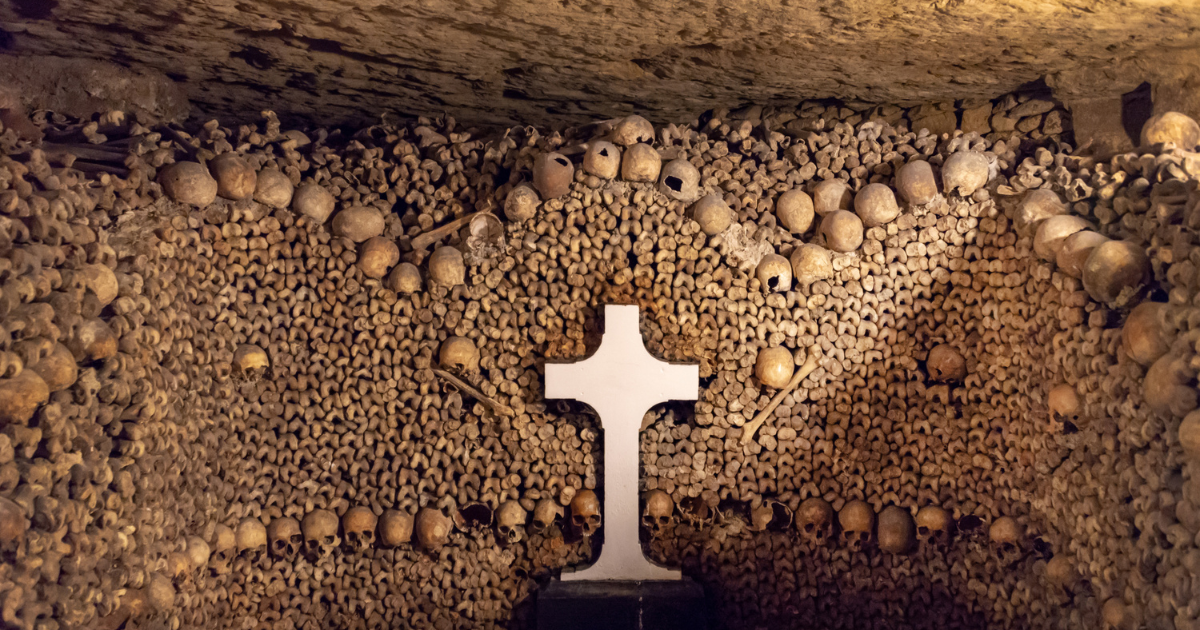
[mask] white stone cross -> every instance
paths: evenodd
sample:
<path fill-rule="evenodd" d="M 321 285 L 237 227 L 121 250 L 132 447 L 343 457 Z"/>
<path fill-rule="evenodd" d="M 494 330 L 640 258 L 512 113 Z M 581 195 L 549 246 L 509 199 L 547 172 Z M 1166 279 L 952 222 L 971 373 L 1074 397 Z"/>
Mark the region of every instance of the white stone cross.
<path fill-rule="evenodd" d="M 549 364 L 545 366 L 545 399 L 574 399 L 590 405 L 600 417 L 604 438 L 603 464 L 604 472 L 603 514 L 604 544 L 598 560 L 587 568 L 562 575 L 562 580 L 622 580 L 635 581 L 680 579 L 680 572 L 652 564 L 644 557 L 639 540 L 639 433 L 644 415 L 653 405 L 670 400 L 695 400 L 698 396 L 699 376 L 698 365 L 676 365 L 654 359 L 645 349 L 639 329 L 639 308 L 631 305 L 606 305 L 605 310 L 605 332 L 600 347 L 591 358 L 572 364 Z"/>

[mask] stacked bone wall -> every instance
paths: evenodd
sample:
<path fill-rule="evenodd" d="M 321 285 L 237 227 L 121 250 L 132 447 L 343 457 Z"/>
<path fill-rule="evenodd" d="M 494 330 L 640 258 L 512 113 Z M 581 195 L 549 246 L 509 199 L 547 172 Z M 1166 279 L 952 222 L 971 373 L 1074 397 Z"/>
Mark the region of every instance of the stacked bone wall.
<path fill-rule="evenodd" d="M 651 145 L 668 161 L 682 156 L 699 171 L 698 193 L 718 193 L 734 215 L 730 228 L 710 236 L 658 181 L 606 180 L 584 172 L 577 147 L 608 130 L 476 132 L 445 119 L 354 130 L 282 131 L 271 115 L 258 127 L 148 128 L 114 113 L 89 122 L 37 117 L 47 136 L 40 150 L 5 129 L 0 202 L 5 218 L 3 428 L 0 471 L 4 565 L 0 572 L 0 621 L 24 629 L 52 619 L 62 627 L 527 627 L 537 586 L 562 569 L 587 563 L 605 529 L 589 537 L 575 523 L 590 490 L 603 495 L 599 421 L 585 406 L 542 400 L 544 362 L 583 358 L 599 344 L 603 303 L 639 304 L 647 348 L 662 359 L 700 363 L 702 392 L 696 406 L 669 404 L 650 410 L 641 442 L 643 489 L 670 495 L 669 517 L 643 531 L 647 552 L 704 584 L 722 626 L 847 627 L 1191 627 L 1199 492 L 1179 439 L 1181 418 L 1194 406 L 1192 348 L 1197 161 L 1170 146 L 1098 161 L 1072 155 L 1061 108 L 1023 95 L 999 100 L 973 134 L 911 132 L 910 125 L 948 112 L 823 105 L 714 112 L 691 125 L 657 127 Z M 876 181 L 893 187 L 899 166 L 925 159 L 939 176 L 946 158 L 966 151 L 986 157 L 988 185 L 965 196 L 940 186 L 938 196 L 877 227 L 865 228 L 861 246 L 831 256 L 832 276 L 775 292 L 764 286 L 755 267 L 766 252 L 789 256 L 800 243 L 825 243 L 816 226 L 796 235 L 781 226 L 774 210 L 782 193 L 839 178 L 855 192 Z M 1017 222 L 1032 190 L 1045 189 L 1106 238 L 1131 242 L 1148 255 L 1152 281 L 1109 305 L 1035 251 L 1033 230 Z M 316 184 L 334 199 L 332 219 L 269 196 L 187 198 L 164 179 L 173 162 L 210 162 L 231 152 L 255 173 L 280 172 L 296 190 Z M 875 513 L 940 506 L 954 518 L 948 532 L 917 530 L 904 552 L 883 550 L 878 530 L 862 545 L 848 519 L 812 526 L 801 504 L 816 496 L 838 512 L 858 499 Z M 1168 399 L 1143 394 L 1148 367 L 1131 360 L 1121 341 L 1124 324 L 1138 299 L 1174 304 Z M 530 219 L 506 217 L 506 202 L 551 150 L 575 163 L 563 197 L 538 202 Z M 759 353 L 781 347 L 816 366 L 743 445 L 747 425 L 781 393 L 755 373 Z M 367 237 L 338 222 L 339 214 L 366 206 L 384 221 L 373 231 L 420 271 L 417 290 L 366 262 Z M 362 506 L 380 521 L 367 539 L 348 518 L 326 535 L 310 534 L 306 516 L 325 511 L 344 518 Z M 430 270 L 442 245 L 465 253 L 462 282 L 444 287 Z M 965 361 L 965 375 L 946 379 L 930 367 L 930 349 L 952 347 Z M 418 520 L 411 537 L 389 545 L 381 520 L 398 513 Z M 485 223 L 425 234 L 475 211 L 492 211 L 502 224 Z M 1048 393 L 1062 384 L 1077 394 L 1079 409 L 1051 411 Z M 478 354 L 462 362 L 442 352 L 452 338 L 468 338 Z M 290 518 L 305 527 L 282 541 L 265 529 Z M 992 525 L 1016 523 L 1012 543 Z"/>

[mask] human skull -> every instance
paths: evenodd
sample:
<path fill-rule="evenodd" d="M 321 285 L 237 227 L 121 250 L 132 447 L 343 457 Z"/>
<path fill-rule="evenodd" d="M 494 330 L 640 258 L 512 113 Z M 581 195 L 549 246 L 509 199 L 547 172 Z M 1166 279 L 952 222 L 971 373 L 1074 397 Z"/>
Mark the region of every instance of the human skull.
<path fill-rule="evenodd" d="M 410 294 L 421 290 L 423 282 L 419 268 L 414 264 L 407 262 L 402 262 L 394 267 L 388 277 L 387 282 L 387 287 L 392 291 L 398 294 Z"/>
<path fill-rule="evenodd" d="M 659 185 L 659 191 L 668 197 L 686 203 L 694 201 L 699 195 L 698 188 L 700 180 L 700 174 L 697 168 L 685 158 L 681 157 L 669 162 L 662 167 Z"/>
<path fill-rule="evenodd" d="M 792 268 L 790 262 L 783 256 L 772 253 L 762 257 L 756 269 L 756 275 L 760 285 L 760 290 L 767 293 L 776 292 L 789 292 L 792 287 Z"/>
<path fill-rule="evenodd" d="M 1170 323 L 1169 317 L 1173 309 L 1170 304 L 1158 302 L 1143 302 L 1133 309 L 1128 316 L 1122 329 L 1122 345 L 1129 357 L 1140 365 L 1148 367 L 1169 351 L 1171 343 L 1175 337 L 1174 330 Z"/>
<path fill-rule="evenodd" d="M 1193 383 L 1196 377 L 1196 370 L 1184 353 L 1172 352 L 1162 356 L 1147 370 L 1143 385 L 1143 398 L 1147 406 L 1155 413 L 1170 417 L 1182 417 L 1198 407 L 1197 390 Z"/>
<path fill-rule="evenodd" d="M 1080 217 L 1074 215 L 1064 214 L 1050 217 L 1042 221 L 1038 226 L 1035 234 L 1033 246 L 1035 254 L 1042 260 L 1050 262 L 1055 262 L 1066 238 L 1074 234 L 1083 231 L 1092 229 L 1091 224 Z"/>
<path fill-rule="evenodd" d="M 795 248 L 790 257 L 794 281 L 798 286 L 806 287 L 817 281 L 832 278 L 834 274 L 831 252 L 821 246 L 809 243 L 804 243 Z"/>
<path fill-rule="evenodd" d="M 1135 626 L 1134 616 L 1130 608 L 1122 601 L 1120 597 L 1112 597 L 1103 604 L 1101 610 L 1101 614 L 1104 630 L 1129 630 Z"/>
<path fill-rule="evenodd" d="M 343 544 L 350 551 L 360 553 L 374 544 L 377 518 L 371 509 L 364 506 L 355 506 L 346 511 L 342 518 Z"/>
<path fill-rule="evenodd" d="M 917 537 L 922 543 L 936 543 L 948 541 L 951 531 L 953 520 L 949 512 L 938 506 L 925 506 L 918 510 L 916 515 Z"/>
<path fill-rule="evenodd" d="M 218 184 L 205 167 L 197 162 L 184 161 L 175 163 L 162 169 L 157 180 L 164 192 L 170 199 L 179 203 L 203 208 L 214 202 L 218 192 Z"/>
<path fill-rule="evenodd" d="M 373 237 L 382 235 L 385 229 L 385 220 L 382 214 L 376 209 L 372 207 L 354 206 L 338 212 L 333 218 L 331 227 L 334 235 L 346 238 L 356 243 L 361 243 Z"/>
<path fill-rule="evenodd" d="M 207 163 L 212 176 L 217 181 L 217 194 L 224 198 L 232 200 L 239 200 L 247 198 L 253 195 L 257 187 L 257 173 L 248 161 L 235 153 L 229 152 L 216 157 Z"/>
<path fill-rule="evenodd" d="M 1129 306 L 1140 300 L 1151 278 L 1151 264 L 1143 246 L 1133 242 L 1110 240 L 1095 247 L 1084 263 L 1082 277 L 1084 288 L 1093 299 L 1111 307 L 1122 308 Z"/>
<path fill-rule="evenodd" d="M 1081 402 L 1075 388 L 1065 383 L 1052 388 L 1047 395 L 1047 408 L 1051 419 L 1060 422 L 1069 422 L 1078 426 L 1081 412 Z"/>
<path fill-rule="evenodd" d="M 190 559 L 193 566 L 199 568 L 207 565 L 212 555 L 211 548 L 208 543 L 198 536 L 194 536 L 187 539 L 186 552 Z"/>
<path fill-rule="evenodd" d="M 895 182 L 896 187 L 902 197 L 909 203 L 913 205 L 926 205 L 938 195 L 937 183 L 932 168 L 929 163 L 923 160 L 914 160 L 900 167 L 896 173 Z"/>
<path fill-rule="evenodd" d="M 236 534 L 232 529 L 224 525 L 217 525 L 214 534 L 214 542 L 212 546 L 212 573 L 217 576 L 230 573 L 230 566 L 238 550 Z"/>
<path fill-rule="evenodd" d="M 298 187 L 293 195 L 291 204 L 294 211 L 306 217 L 318 225 L 323 225 L 332 213 L 336 203 L 336 198 L 330 193 L 317 183 L 309 182 Z"/>
<path fill-rule="evenodd" d="M 439 363 L 443 369 L 454 369 L 471 372 L 479 368 L 480 355 L 479 350 L 474 341 L 464 337 L 453 336 L 446 339 L 442 344 L 439 351 Z"/>
<path fill-rule="evenodd" d="M 253 562 L 257 562 L 265 551 L 268 543 L 267 533 L 266 529 L 258 519 L 250 517 L 242 520 L 237 527 L 236 536 L 237 547 L 239 554 Z"/>
<path fill-rule="evenodd" d="M 144 590 L 146 599 L 157 612 L 168 612 L 172 610 L 175 604 L 176 594 L 175 586 L 170 579 L 159 573 L 149 573 Z"/>
<path fill-rule="evenodd" d="M 458 249 L 450 246 L 441 246 L 436 249 L 428 260 L 428 277 L 432 284 L 448 287 L 464 284 L 466 270 L 463 255 Z"/>
<path fill-rule="evenodd" d="M 865 186 L 855 195 L 854 202 L 855 212 L 861 220 L 864 227 L 869 228 L 888 224 L 900 215 L 900 209 L 897 203 L 894 192 L 887 185 L 880 183 L 873 183 Z"/>
<path fill-rule="evenodd" d="M 541 201 L 537 191 L 531 186 L 526 183 L 515 187 L 507 194 L 504 207 L 505 216 L 512 222 L 517 223 L 533 218 Z"/>
<path fill-rule="evenodd" d="M 411 514 L 397 510 L 386 510 L 379 520 L 379 539 L 382 544 L 389 547 L 397 547 L 410 542 L 412 537 L 414 520 Z"/>
<path fill-rule="evenodd" d="M 426 507 L 419 510 L 414 520 L 414 533 L 420 547 L 427 551 L 436 551 L 448 542 L 452 526 L 450 518 L 440 510 L 432 507 Z"/>
<path fill-rule="evenodd" d="M 1016 213 L 1013 219 L 1013 224 L 1019 235 L 1030 236 L 1036 232 L 1040 223 L 1049 218 L 1066 214 L 1068 209 L 1056 193 L 1049 189 L 1038 189 L 1028 193 L 1016 208 Z"/>
<path fill-rule="evenodd" d="M 559 198 L 567 194 L 574 179 L 574 166 L 566 156 L 558 152 L 542 153 L 535 159 L 533 167 L 533 185 L 542 199 L 550 200 Z"/>
<path fill-rule="evenodd" d="M 304 541 L 299 521 L 290 517 L 280 517 L 272 520 L 267 527 L 267 535 L 269 543 L 269 551 L 275 558 L 293 559 L 302 547 Z"/>
<path fill-rule="evenodd" d="M 834 210 L 823 217 L 820 223 L 819 230 L 824 239 L 825 246 L 830 250 L 841 253 L 846 253 L 856 251 L 864 240 L 864 227 L 862 221 L 856 214 L 843 210 Z"/>
<path fill-rule="evenodd" d="M 962 151 L 953 154 L 945 160 L 942 167 L 943 189 L 946 193 L 957 192 L 960 196 L 965 198 L 970 196 L 977 190 L 986 185 L 990 175 L 990 167 L 987 158 L 981 153 L 974 151 Z"/>
<path fill-rule="evenodd" d="M 824 216 L 838 210 L 847 210 L 851 207 L 853 196 L 849 187 L 845 181 L 837 179 L 823 181 L 815 185 L 812 190 L 812 196 L 815 213 L 820 216 Z"/>
<path fill-rule="evenodd" d="M 333 512 L 323 509 L 317 509 L 305 515 L 301 522 L 301 528 L 305 542 L 305 553 L 312 559 L 319 559 L 327 557 L 337 546 L 339 542 L 338 533 L 339 521 L 337 516 Z"/>
<path fill-rule="evenodd" d="M 255 378 L 261 375 L 263 371 L 269 367 L 269 359 L 265 351 L 256 345 L 248 344 L 242 344 L 236 350 L 234 354 L 233 364 L 237 372 L 246 376 Z"/>
<path fill-rule="evenodd" d="M 1181 423 L 1178 430 L 1178 440 L 1182 449 L 1186 456 L 1194 462 L 1200 461 L 1200 410 L 1195 410 L 1186 415 Z"/>
<path fill-rule="evenodd" d="M 623 146 L 630 146 L 638 143 L 651 142 L 654 137 L 653 125 L 646 119 L 638 115 L 630 115 L 615 122 L 612 131 L 612 141 Z"/>
<path fill-rule="evenodd" d="M 889 553 L 900 554 L 907 552 L 914 542 L 915 527 L 912 516 L 908 510 L 895 506 L 889 506 L 880 513 L 878 521 L 877 536 L 880 549 Z"/>
<path fill-rule="evenodd" d="M 294 194 L 294 187 L 289 177 L 277 169 L 268 168 L 258 173 L 254 196 L 255 201 L 276 209 L 284 209 L 290 205 Z"/>
<path fill-rule="evenodd" d="M 613 179 L 618 175 L 621 158 L 621 152 L 615 144 L 600 139 L 589 142 L 583 158 L 582 167 L 586 173 L 604 179 Z"/>
<path fill-rule="evenodd" d="M 875 524 L 876 516 L 871 506 L 864 501 L 855 500 L 846 503 L 838 514 L 839 524 L 842 530 L 842 536 L 845 543 L 854 550 L 862 550 L 871 543 Z"/>
<path fill-rule="evenodd" d="M 935 381 L 961 381 L 966 375 L 967 371 L 965 359 L 954 347 L 944 344 L 933 347 L 928 353 L 926 365 L 930 378 Z"/>
<path fill-rule="evenodd" d="M 775 214 L 780 225 L 794 235 L 801 235 L 805 233 L 811 228 L 815 214 L 813 201 L 811 197 L 800 188 L 793 188 L 781 194 L 775 202 Z"/>
<path fill-rule="evenodd" d="M 1165 143 L 1171 143 L 1184 150 L 1191 151 L 1200 143 L 1200 123 L 1185 114 L 1172 111 L 1167 111 L 1151 117 L 1144 124 L 1140 134 L 1140 142 L 1143 147 Z"/>
<path fill-rule="evenodd" d="M 793 376 L 795 368 L 795 361 L 793 355 L 787 348 L 777 346 L 760 350 L 756 359 L 754 372 L 756 377 L 764 386 L 777 389 L 781 389 L 787 386 Z"/>
<path fill-rule="evenodd" d="M 622 158 L 621 176 L 624 180 L 634 182 L 653 182 L 658 179 L 662 167 L 660 154 L 654 148 L 646 144 L 634 144 L 625 151 Z"/>
<path fill-rule="evenodd" d="M 675 505 L 670 495 L 660 489 L 654 489 L 643 494 L 644 507 L 642 517 L 642 522 L 653 535 L 657 535 L 670 525 L 673 518 Z"/>
<path fill-rule="evenodd" d="M 795 525 L 805 540 L 818 544 L 823 544 L 827 542 L 832 534 L 834 512 L 830 504 L 820 497 L 809 497 L 800 503 L 795 516 Z"/>
<path fill-rule="evenodd" d="M 526 510 L 516 500 L 509 500 L 501 504 L 496 511 L 496 524 L 498 532 L 505 543 L 512 544 L 519 542 L 523 537 L 527 514 Z"/>
<path fill-rule="evenodd" d="M 563 508 L 557 501 L 550 497 L 545 497 L 535 503 L 532 521 L 529 527 L 530 533 L 543 533 L 559 524 L 564 514 Z"/>
<path fill-rule="evenodd" d="M 988 532 L 989 538 L 995 547 L 997 555 L 1003 560 L 1012 560 L 1014 554 L 1019 554 L 1022 534 L 1021 527 L 1012 517 L 1005 516 L 997 519 L 990 524 Z"/>
<path fill-rule="evenodd" d="M 1072 589 L 1075 585 L 1077 578 L 1076 572 L 1070 560 L 1064 555 L 1056 555 L 1046 562 L 1045 569 L 1045 577 L 1049 583 L 1065 589 Z"/>
<path fill-rule="evenodd" d="M 172 552 L 166 556 L 166 572 L 170 577 L 171 581 L 177 586 L 190 583 L 192 579 L 193 566 L 190 558 L 185 552 Z"/>
<path fill-rule="evenodd" d="M 1082 279 L 1083 267 L 1087 259 L 1095 248 L 1111 239 L 1092 230 L 1082 230 L 1067 237 L 1063 240 L 1055 259 L 1055 263 L 1059 271 L 1073 278 Z"/>
<path fill-rule="evenodd" d="M 571 522 L 575 529 L 584 536 L 590 536 L 596 532 L 601 523 L 600 503 L 597 496 L 592 490 L 584 489 L 578 492 L 570 503 L 571 515 Z"/>
<path fill-rule="evenodd" d="M 707 235 L 712 236 L 725 231 L 732 224 L 733 212 L 721 196 L 717 194 L 710 194 L 703 197 L 692 206 L 692 217 L 700 226 L 702 231 Z"/>
<path fill-rule="evenodd" d="M 399 260 L 400 256 L 399 248 L 392 239 L 382 236 L 373 236 L 362 243 L 359 247 L 356 265 L 367 278 L 382 279 Z"/>

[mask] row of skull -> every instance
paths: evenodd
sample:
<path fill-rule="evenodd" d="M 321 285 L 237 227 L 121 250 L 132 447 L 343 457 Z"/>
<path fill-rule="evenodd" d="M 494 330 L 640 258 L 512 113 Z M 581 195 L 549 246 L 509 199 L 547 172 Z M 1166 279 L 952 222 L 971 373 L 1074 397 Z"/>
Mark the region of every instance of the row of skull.
<path fill-rule="evenodd" d="M 452 516 L 434 507 L 421 508 L 415 515 L 400 510 L 390 509 L 377 516 L 371 508 L 355 505 L 339 517 L 332 510 L 315 509 L 299 519 L 288 517 L 274 518 L 266 525 L 254 517 L 245 518 L 234 528 L 218 524 L 213 551 L 219 573 L 236 554 L 256 561 L 267 553 L 278 558 L 292 559 L 302 554 L 311 559 L 322 559 L 340 548 L 348 552 L 357 553 L 376 545 L 392 548 L 413 544 L 423 550 L 434 551 L 446 544 L 455 525 L 467 521 L 463 515 L 471 510 L 472 505 Z M 567 525 L 580 535 L 589 536 L 595 533 L 601 521 L 598 499 L 593 491 L 585 489 L 576 493 L 569 506 L 571 517 L 564 523 L 564 508 L 552 498 L 543 498 L 535 504 L 532 516 L 516 500 L 502 502 L 493 513 L 488 508 L 486 523 L 495 527 L 503 542 L 510 544 L 522 541 L 527 530 L 531 533 L 553 532 L 556 527 Z"/>
<path fill-rule="evenodd" d="M 887 506 L 877 515 L 869 503 L 859 500 L 848 501 L 836 512 L 830 503 L 819 497 L 810 497 L 800 503 L 794 514 L 781 503 L 767 502 L 750 510 L 750 530 L 763 531 L 777 524 L 786 527 L 792 524 L 802 537 L 814 543 L 823 544 L 839 541 L 858 551 L 874 543 L 882 550 L 894 553 L 906 553 L 918 541 L 935 543 L 948 541 L 960 522 L 966 524 L 969 517 L 956 521 L 950 512 L 938 506 L 926 506 L 919 509 L 914 516 L 906 507 Z M 643 494 L 642 522 L 654 536 L 660 534 L 674 522 L 677 507 L 670 495 L 661 490 L 651 490 Z M 1011 552 L 1020 548 L 1023 531 L 1014 518 L 1005 516 L 995 519 L 988 527 L 989 539 L 1003 552 Z M 700 499 L 686 499 L 677 509 L 692 522 L 711 521 L 711 510 Z"/>

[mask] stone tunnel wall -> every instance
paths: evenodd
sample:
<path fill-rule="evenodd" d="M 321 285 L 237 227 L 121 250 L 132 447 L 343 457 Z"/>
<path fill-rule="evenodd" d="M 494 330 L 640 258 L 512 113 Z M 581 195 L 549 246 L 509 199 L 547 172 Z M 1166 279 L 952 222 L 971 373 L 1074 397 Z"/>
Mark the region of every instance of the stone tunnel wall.
<path fill-rule="evenodd" d="M 649 412 L 642 442 L 644 490 L 665 492 L 673 505 L 644 532 L 648 553 L 706 585 L 723 627 L 1194 627 L 1200 488 L 1181 444 L 1180 421 L 1195 406 L 1196 156 L 1162 145 L 1100 161 L 1071 154 L 1069 122 L 1055 104 L 1021 96 L 997 101 L 994 115 L 1036 122 L 986 134 L 911 132 L 899 111 L 807 103 L 794 108 L 712 112 L 692 124 L 657 128 L 652 160 L 685 158 L 700 174 L 694 197 L 626 173 L 608 180 L 584 170 L 579 144 L 622 129 L 541 134 L 531 127 L 483 138 L 444 119 L 340 132 L 281 130 L 275 119 L 227 130 L 214 121 L 190 134 L 109 114 L 92 121 L 36 118 L 46 138 L 36 150 L 7 128 L 0 174 L 4 378 L 0 382 L 0 544 L 0 621 L 14 627 L 186 628 L 525 627 L 538 583 L 591 557 L 597 539 L 575 525 L 599 479 L 599 422 L 586 408 L 541 400 L 543 362 L 583 357 L 596 347 L 604 303 L 638 303 L 648 349 L 665 360 L 700 362 L 703 392 L 696 406 L 664 405 Z M 803 242 L 834 247 L 838 235 L 780 218 L 782 194 L 841 179 L 855 193 L 876 182 L 900 191 L 897 169 L 913 160 L 931 163 L 939 186 L 925 204 L 897 197 L 899 215 L 856 233 L 862 243 L 830 255 L 824 274 L 760 274 L 764 254 L 792 255 Z M 1086 287 L 1032 223 L 1037 189 L 1055 194 L 1049 209 L 1081 217 L 1096 232 L 1146 254 L 1147 275 L 1126 277 L 1127 292 Z M 781 347 L 818 365 L 743 446 L 745 427 L 779 392 L 756 368 L 763 351 Z M 1170 303 L 1148 335 L 1175 333 L 1165 360 L 1121 338 L 1138 300 Z M 982 155 L 986 185 L 940 186 L 948 158 Z M 694 214 L 699 193 L 717 193 L 733 224 L 707 235 Z M 563 181 L 535 180 L 541 192 L 566 191 L 543 201 L 526 186 L 554 149 L 574 165 Z M 477 211 L 505 217 L 499 226 L 487 217 L 438 229 Z M 864 501 L 879 527 L 851 518 Z M 822 520 L 817 497 L 842 517 Z M 321 531 L 323 510 L 343 524 Z"/>

